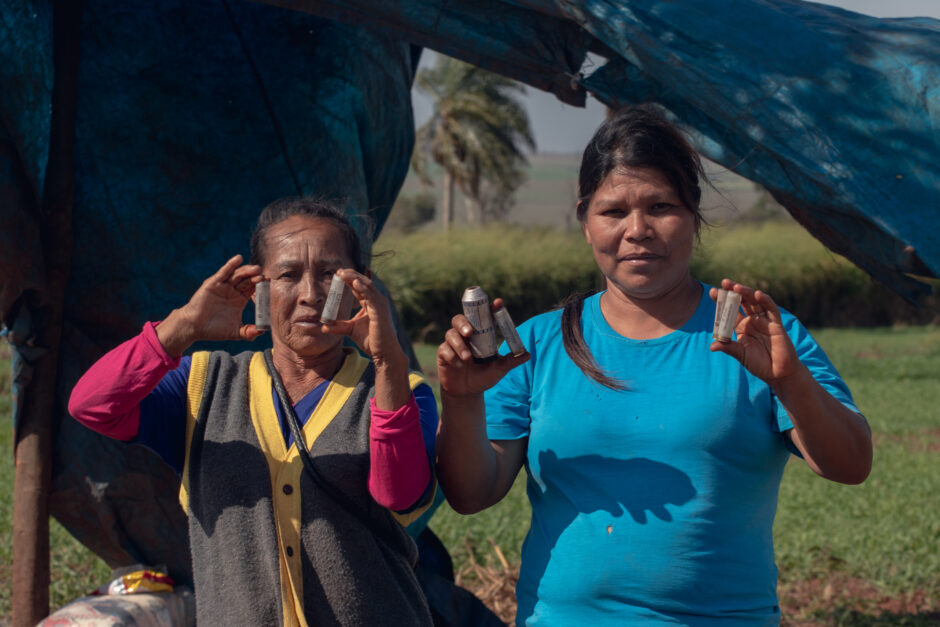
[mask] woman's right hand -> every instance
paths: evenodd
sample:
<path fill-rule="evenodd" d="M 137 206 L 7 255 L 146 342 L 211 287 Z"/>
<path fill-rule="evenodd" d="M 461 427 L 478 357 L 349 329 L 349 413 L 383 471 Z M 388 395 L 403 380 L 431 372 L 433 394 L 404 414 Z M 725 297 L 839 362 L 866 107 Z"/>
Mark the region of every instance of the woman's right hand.
<path fill-rule="evenodd" d="M 469 344 L 473 331 L 471 324 L 462 313 L 452 317 L 452 328 L 445 333 L 445 340 L 438 346 L 436 363 L 442 392 L 454 397 L 479 395 L 497 383 L 508 371 L 529 360 L 530 356 L 529 352 L 516 356 L 510 355 L 500 356 L 495 360 L 485 363 L 475 363 Z M 502 303 L 501 299 L 494 299 L 491 306 L 493 310 L 498 309 Z"/>
<path fill-rule="evenodd" d="M 471 324 L 464 315 L 453 316 L 452 324 L 437 352 L 437 366 L 441 389 L 442 410 L 437 441 L 437 469 L 440 483 L 452 507 L 461 514 L 472 514 L 496 503 L 507 493 L 525 460 L 527 438 L 507 441 L 490 441 L 486 431 L 483 392 L 496 384 L 508 371 L 530 359 L 529 352 L 517 356 L 505 355 L 487 363 L 474 363 L 469 344 L 473 331 Z M 501 304 L 501 299 L 493 299 L 492 308 L 497 309 Z"/>
<path fill-rule="evenodd" d="M 255 284 L 262 279 L 260 265 L 242 265 L 242 255 L 236 255 L 230 259 L 215 273 L 204 281 L 185 306 L 173 311 L 156 328 L 157 336 L 169 355 L 175 357 L 181 355 L 193 342 L 205 340 L 252 340 L 263 334 L 254 324 L 242 324 L 242 312 L 253 294 Z"/>

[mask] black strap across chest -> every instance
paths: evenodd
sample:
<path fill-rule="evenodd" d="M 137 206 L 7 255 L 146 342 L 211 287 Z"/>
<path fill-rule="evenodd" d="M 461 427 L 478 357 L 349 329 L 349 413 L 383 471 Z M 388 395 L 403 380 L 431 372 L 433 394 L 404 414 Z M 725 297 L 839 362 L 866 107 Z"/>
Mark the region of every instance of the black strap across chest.
<path fill-rule="evenodd" d="M 401 538 L 395 536 L 387 527 L 381 526 L 361 507 L 349 498 L 328 481 L 319 471 L 306 446 L 299 420 L 280 377 L 274 366 L 271 349 L 263 351 L 265 363 L 281 405 L 282 411 L 286 419 L 295 445 L 299 452 L 305 468 L 315 484 L 337 504 L 354 516 L 381 541 L 394 551 L 402 555 L 409 561 L 409 556 L 402 545 Z"/>

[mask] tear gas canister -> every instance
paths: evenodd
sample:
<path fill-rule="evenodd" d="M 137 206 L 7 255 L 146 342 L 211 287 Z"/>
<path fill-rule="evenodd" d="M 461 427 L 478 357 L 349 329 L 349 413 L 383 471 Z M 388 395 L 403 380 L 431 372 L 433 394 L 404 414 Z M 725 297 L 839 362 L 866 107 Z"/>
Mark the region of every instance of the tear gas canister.
<path fill-rule="evenodd" d="M 497 343 L 495 330 L 488 297 L 483 289 L 478 286 L 470 286 L 464 292 L 462 298 L 462 305 L 464 314 L 472 327 L 473 333 L 470 339 L 470 347 L 475 361 L 481 363 L 492 361 L 497 357 Z"/>

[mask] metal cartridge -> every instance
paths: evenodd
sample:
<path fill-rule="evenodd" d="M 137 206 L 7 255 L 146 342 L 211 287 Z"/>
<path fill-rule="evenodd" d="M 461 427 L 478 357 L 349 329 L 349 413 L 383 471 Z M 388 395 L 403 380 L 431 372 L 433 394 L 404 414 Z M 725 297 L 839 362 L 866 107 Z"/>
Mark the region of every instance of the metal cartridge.
<path fill-rule="evenodd" d="M 332 323 L 336 321 L 347 290 L 347 285 L 340 276 L 334 273 L 329 292 L 320 317 L 322 323 Z"/>
<path fill-rule="evenodd" d="M 513 356 L 524 354 L 526 350 L 524 346 L 508 311 L 503 305 L 493 312 L 493 317 L 500 334 L 506 342 Z"/>
<path fill-rule="evenodd" d="M 496 334 L 491 313 L 489 300 L 484 290 L 478 286 L 472 286 L 465 289 L 462 298 L 463 313 L 473 328 L 473 334 L 470 340 L 470 347 L 475 361 L 481 363 L 494 360 L 497 356 L 497 345 Z"/>
<path fill-rule="evenodd" d="M 270 281 L 265 279 L 255 284 L 255 325 L 258 330 L 270 330 Z"/>
<path fill-rule="evenodd" d="M 733 291 L 719 289 L 716 304 L 716 312 L 714 324 L 713 335 L 713 339 L 726 343 L 731 342 L 739 311 L 741 300 L 741 295 Z"/>

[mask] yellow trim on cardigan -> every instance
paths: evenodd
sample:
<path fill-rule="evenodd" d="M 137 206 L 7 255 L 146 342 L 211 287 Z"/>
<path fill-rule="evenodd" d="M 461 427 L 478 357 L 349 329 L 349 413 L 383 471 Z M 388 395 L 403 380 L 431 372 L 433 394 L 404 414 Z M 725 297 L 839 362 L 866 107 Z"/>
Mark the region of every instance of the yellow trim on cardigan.
<path fill-rule="evenodd" d="M 249 372 L 250 387 L 249 402 L 251 417 L 262 450 L 268 461 L 275 521 L 279 546 L 279 558 L 281 575 L 282 607 L 286 625 L 296 624 L 305 625 L 303 609 L 303 585 L 300 543 L 301 523 L 300 477 L 303 471 L 303 463 L 296 445 L 286 448 L 274 404 L 271 378 L 266 368 L 262 353 L 253 355 Z M 344 349 L 346 357 L 339 371 L 328 385 L 319 403 L 305 423 L 302 431 L 307 448 L 311 449 L 315 441 L 345 405 L 370 362 L 351 349 Z M 284 492 L 285 486 L 290 486 L 290 494 Z M 293 555 L 286 556 L 289 547 Z"/>
<path fill-rule="evenodd" d="M 189 513 L 189 460 L 192 437 L 198 417 L 204 392 L 208 368 L 209 352 L 201 351 L 193 354 L 187 385 L 187 411 L 186 418 L 184 459 L 179 496 L 179 500 L 184 512 Z"/>
<path fill-rule="evenodd" d="M 303 609 L 303 585 L 300 543 L 301 507 L 299 486 L 303 463 L 296 445 L 286 448 L 274 405 L 271 379 L 264 362 L 263 353 L 253 354 L 249 368 L 249 409 L 252 422 L 262 450 L 268 461 L 274 516 L 279 548 L 279 567 L 282 609 L 285 627 L 307 627 Z M 347 402 L 370 361 L 352 349 L 345 347 L 346 357 L 342 366 L 327 388 L 322 398 L 303 427 L 303 434 L 308 450 Z M 201 351 L 193 354 L 187 389 L 187 406 L 185 452 L 180 498 L 184 510 L 189 514 L 188 478 L 191 441 L 198 417 L 206 383 L 210 352 Z M 391 513 L 405 527 L 422 515 L 433 501 L 433 488 L 426 503 L 407 514 Z M 410 372 L 409 385 L 412 390 L 426 380 L 420 373 Z M 292 557 L 287 557 L 287 546 L 292 548 Z M 285 493 L 284 488 L 291 485 L 291 494 Z"/>
<path fill-rule="evenodd" d="M 274 521 L 279 551 L 279 571 L 281 610 L 285 627 L 306 624 L 302 606 L 302 569 L 300 564 L 299 521 L 301 515 L 299 498 L 285 499 L 282 490 L 277 490 L 277 483 L 298 485 L 303 463 L 298 456 L 290 460 L 284 443 L 272 397 L 272 383 L 265 364 L 263 354 L 259 352 L 253 355 L 249 368 L 249 404 L 250 416 L 263 453 L 267 459 L 271 489 Z M 285 546 L 299 547 L 291 558 L 286 557 Z M 290 530 L 284 530 L 285 518 Z M 296 568 L 292 569 L 289 561 L 295 562 Z M 291 523 L 292 518 L 298 521 L 296 525 Z"/>

